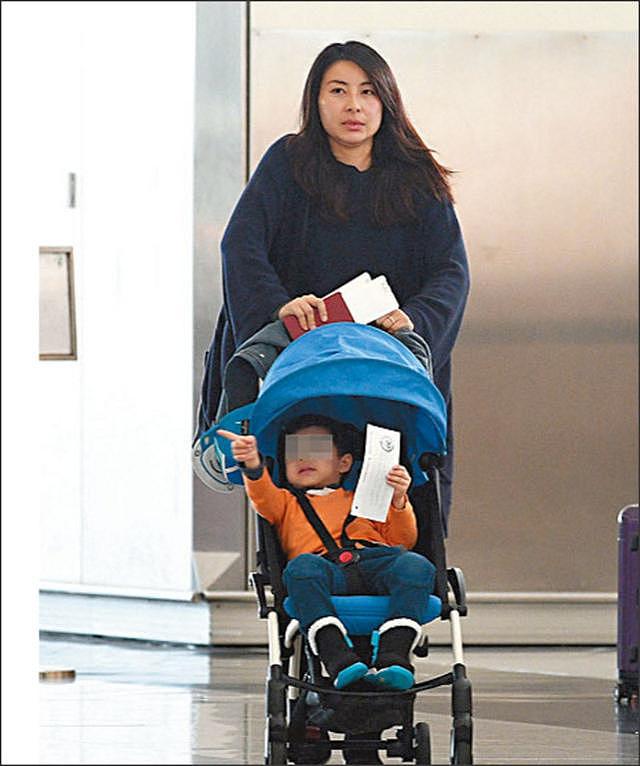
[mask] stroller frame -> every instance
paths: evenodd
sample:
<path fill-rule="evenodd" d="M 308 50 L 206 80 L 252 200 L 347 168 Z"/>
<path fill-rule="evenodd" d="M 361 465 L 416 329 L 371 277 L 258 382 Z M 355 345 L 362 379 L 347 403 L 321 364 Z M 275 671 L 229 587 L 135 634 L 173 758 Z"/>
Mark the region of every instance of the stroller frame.
<path fill-rule="evenodd" d="M 421 338 L 396 338 L 376 327 L 349 322 L 326 324 L 290 343 L 282 322 L 275 322 L 262 329 L 236 350 L 224 369 L 222 397 L 217 404 L 213 371 L 216 355 L 206 355 L 198 433 L 192 446 L 194 470 L 208 487 L 227 490 L 243 482 L 239 470 L 225 469 L 224 444 L 218 445 L 215 434 L 218 427 L 261 438 L 267 466 L 275 483 L 279 484 L 279 443 L 285 418 L 314 411 L 363 429 L 370 422 L 404 432 L 400 460 L 416 480 L 410 494 L 419 532 L 413 551 L 426 557 L 436 567 L 434 594 L 440 601 L 439 618 L 450 622 L 453 659 L 449 673 L 416 683 L 406 691 L 383 691 L 363 679 L 342 690 L 335 689 L 284 605 L 286 593 L 281 575 L 287 562 L 274 529 L 259 515 L 257 568 L 248 578 L 256 593 L 259 617 L 267 621 L 269 660 L 266 682 L 265 763 L 325 764 L 334 750 L 344 750 L 346 762 L 366 763 L 367 756 L 383 749 L 391 757 L 421 764 L 431 764 L 430 730 L 426 722 L 413 723 L 416 694 L 445 685 L 452 686 L 451 764 L 472 764 L 472 691 L 464 662 L 460 619 L 467 614 L 464 578 L 461 569 L 447 568 L 439 475 L 446 448 L 446 403 L 434 384 L 430 351 Z M 340 602 L 359 618 L 348 629 L 356 651 L 370 664 L 370 633 L 387 619 L 388 597 L 374 595 L 350 604 L 348 595 Z M 416 656 L 428 656 L 428 639 L 422 627 L 422 643 L 413 649 Z M 377 733 L 397 727 L 396 736 L 384 739 Z M 329 732 L 345 733 L 346 741 L 330 739 Z M 209 413 L 216 409 L 217 425 L 211 425 Z M 437 612 L 426 612 L 425 620 L 437 618 Z M 402 392 L 397 398 L 386 395 L 391 390 Z"/>
<path fill-rule="evenodd" d="M 365 682 L 358 682 L 346 690 L 336 690 L 321 672 L 321 664 L 299 631 L 299 624 L 286 613 L 283 604 L 286 594 L 281 575 L 286 561 L 275 531 L 266 520 L 258 516 L 257 534 L 258 538 L 257 571 L 250 573 L 249 580 L 256 594 L 259 618 L 267 620 L 269 662 L 266 683 L 265 764 L 325 764 L 334 750 L 357 750 L 361 753 L 385 750 L 388 756 L 419 764 L 431 764 L 430 726 L 424 722 L 414 723 L 414 702 L 418 693 L 445 685 L 451 686 L 452 723 L 450 737 L 450 764 L 472 764 L 472 690 L 464 662 L 460 619 L 467 614 L 464 576 L 460 569 L 446 566 L 439 492 L 439 456 L 424 454 L 421 461 L 430 480 L 420 495 L 425 505 L 428 535 L 421 533 L 415 551 L 428 556 L 436 566 L 436 594 L 443 604 L 439 618 L 450 622 L 453 661 L 451 672 L 416 683 L 407 691 L 378 691 Z M 367 710 L 368 728 L 350 731 L 347 718 L 358 710 Z M 367 731 L 388 729 L 399 726 L 395 737 L 374 739 L 365 736 Z M 428 638 L 423 627 L 421 642 L 414 650 L 416 656 L 428 656 Z M 342 740 L 329 739 L 329 731 L 349 734 L 350 738 Z M 360 636 L 352 636 L 357 651 L 367 651 Z"/>

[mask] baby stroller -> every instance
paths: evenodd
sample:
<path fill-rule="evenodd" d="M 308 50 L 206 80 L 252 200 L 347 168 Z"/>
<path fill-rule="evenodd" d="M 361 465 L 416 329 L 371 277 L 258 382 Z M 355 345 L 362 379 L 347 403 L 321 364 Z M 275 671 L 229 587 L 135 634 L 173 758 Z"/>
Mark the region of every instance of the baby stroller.
<path fill-rule="evenodd" d="M 460 568 L 447 568 L 439 493 L 438 466 L 446 445 L 446 406 L 429 373 L 403 343 L 376 327 L 351 323 L 333 323 L 306 333 L 281 351 L 267 373 L 255 401 L 231 411 L 196 440 L 199 456 L 215 447 L 218 467 L 230 486 L 242 482 L 226 439 L 215 437 L 216 428 L 254 434 L 276 485 L 283 475 L 281 460 L 285 424 L 299 415 L 313 413 L 347 423 L 362 433 L 368 423 L 402 432 L 401 461 L 412 475 L 412 500 L 418 523 L 418 541 L 413 550 L 428 557 L 436 567 L 436 589 L 426 606 L 422 637 L 413 652 L 420 657 L 429 654 L 425 624 L 438 618 L 450 621 L 453 658 L 450 673 L 419 681 L 406 691 L 380 690 L 361 680 L 340 691 L 331 684 L 318 657 L 312 652 L 287 601 L 282 575 L 286 561 L 274 529 L 259 516 L 257 570 L 249 576 L 257 597 L 259 617 L 267 620 L 269 659 L 266 688 L 265 764 L 324 764 L 336 749 L 358 754 L 358 763 L 375 762 L 378 750 L 408 763 L 431 764 L 430 730 L 427 722 L 414 723 L 414 703 L 418 693 L 445 685 L 452 687 L 451 764 L 472 764 L 472 694 L 464 663 L 460 619 L 467 614 L 464 579 Z M 332 597 L 337 613 L 365 662 L 370 659 L 370 634 L 386 620 L 390 597 L 358 594 Z M 347 489 L 355 487 L 362 458 L 358 454 L 345 483 Z M 394 735 L 386 738 L 371 733 L 394 728 Z M 330 738 L 332 733 L 346 734 L 345 739 Z"/>

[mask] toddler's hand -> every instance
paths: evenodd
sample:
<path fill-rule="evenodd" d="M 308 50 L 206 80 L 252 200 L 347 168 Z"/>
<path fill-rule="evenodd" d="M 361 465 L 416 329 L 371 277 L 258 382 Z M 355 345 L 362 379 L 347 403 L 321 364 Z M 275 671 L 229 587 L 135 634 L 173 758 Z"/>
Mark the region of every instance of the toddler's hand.
<path fill-rule="evenodd" d="M 223 429 L 218 429 L 216 433 L 232 441 L 231 447 L 234 460 L 238 463 L 243 463 L 249 469 L 259 468 L 260 464 L 260 459 L 255 436 L 249 435 L 239 435 Z"/>
<path fill-rule="evenodd" d="M 391 504 L 398 509 L 404 508 L 406 501 L 406 494 L 409 488 L 411 482 L 411 478 L 405 466 L 397 465 L 392 467 L 386 477 L 387 483 L 391 485 L 394 489 Z"/>

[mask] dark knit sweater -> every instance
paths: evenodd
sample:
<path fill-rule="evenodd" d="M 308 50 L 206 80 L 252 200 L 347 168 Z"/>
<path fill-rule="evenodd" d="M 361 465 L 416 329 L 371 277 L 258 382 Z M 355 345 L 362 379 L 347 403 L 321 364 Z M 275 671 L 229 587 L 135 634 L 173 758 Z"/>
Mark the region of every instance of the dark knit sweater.
<path fill-rule="evenodd" d="M 384 273 L 402 309 L 413 321 L 416 332 L 426 340 L 432 350 L 435 381 L 448 403 L 450 398 L 450 355 L 460 327 L 469 287 L 469 274 L 463 239 L 453 206 L 425 195 L 419 209 L 419 222 L 381 227 L 372 222 L 370 198 L 376 170 L 361 172 L 352 166 L 335 161 L 349 183 L 350 220 L 327 222 L 293 178 L 284 136 L 274 143 L 264 155 L 234 209 L 221 242 L 223 275 L 224 305 L 219 318 L 213 349 L 220 373 L 236 347 L 273 318 L 273 312 L 293 297 L 311 293 L 321 297 L 364 271 L 370 272 L 372 279 Z M 219 380 L 208 382 L 211 393 L 215 396 Z"/>

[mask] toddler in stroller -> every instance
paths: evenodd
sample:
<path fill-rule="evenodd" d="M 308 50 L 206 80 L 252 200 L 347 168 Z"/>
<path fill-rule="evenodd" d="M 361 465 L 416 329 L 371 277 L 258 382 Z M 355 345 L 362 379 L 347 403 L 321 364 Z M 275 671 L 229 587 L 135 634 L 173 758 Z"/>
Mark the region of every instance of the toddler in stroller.
<path fill-rule="evenodd" d="M 230 412 L 199 438 L 203 452 L 214 442 L 236 484 L 242 470 L 249 495 L 258 511 L 258 570 L 250 576 L 258 598 L 260 616 L 266 618 L 269 644 L 266 737 L 266 763 L 326 763 L 333 750 L 344 750 L 346 762 L 376 763 L 378 750 L 410 762 L 431 763 L 429 725 L 412 723 L 416 693 L 443 685 L 452 686 L 451 763 L 472 763 L 471 689 L 463 659 L 460 617 L 466 614 L 464 580 L 459 569 L 447 569 L 438 488 L 438 460 L 446 445 L 446 406 L 426 370 L 400 341 L 374 327 L 336 322 L 303 335 L 282 351 L 266 374 L 255 403 Z M 346 430 L 362 434 L 368 423 L 402 432 L 401 464 L 390 474 L 394 495 L 386 522 L 377 523 L 358 518 L 344 526 L 362 459 L 357 447 L 342 444 Z M 409 654 L 426 656 L 429 647 L 423 625 L 439 617 L 450 622 L 453 654 L 452 672 L 416 683 Z M 323 476 L 307 471 L 288 473 L 287 464 L 304 463 L 312 450 L 321 451 L 331 470 Z M 398 727 L 395 738 L 381 739 L 382 730 Z M 330 739 L 329 732 L 345 733 L 345 740 Z M 287 462 L 287 436 L 293 437 Z M 301 416 L 321 416 L 311 422 Z M 411 476 L 411 500 L 406 496 Z"/>
<path fill-rule="evenodd" d="M 425 606 L 433 589 L 435 568 L 425 557 L 406 551 L 417 541 L 417 524 L 407 493 L 410 483 L 409 473 L 403 465 L 394 465 L 385 477 L 393 489 L 387 520 L 379 522 L 349 515 L 354 493 L 341 487 L 341 480 L 352 467 L 354 447 L 349 444 L 350 433 L 342 424 L 318 415 L 303 415 L 285 427 L 285 473 L 288 490 L 275 487 L 262 463 L 254 436 L 236 434 L 220 428 L 217 433 L 232 440 L 233 457 L 243 468 L 247 493 L 256 511 L 275 527 L 289 562 L 284 572 L 284 582 L 289 598 L 288 611 L 296 616 L 314 654 L 322 660 L 336 688 L 341 689 L 363 677 L 370 682 L 398 689 L 409 689 L 415 681 L 408 654 L 421 637 L 421 622 Z M 367 593 L 390 596 L 391 617 L 373 633 L 372 668 L 368 668 L 354 651 L 352 643 L 331 601 L 331 595 Z M 309 521 L 309 513 L 316 516 L 315 525 L 322 524 L 327 528 L 321 538 Z M 332 538 L 325 546 L 322 539 L 328 534 Z"/>

